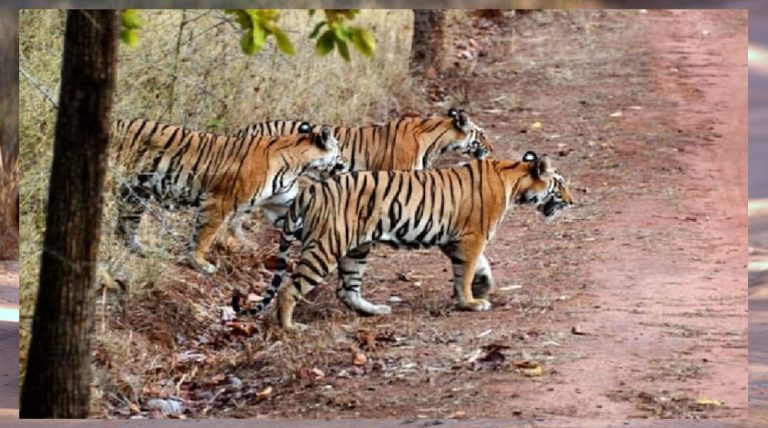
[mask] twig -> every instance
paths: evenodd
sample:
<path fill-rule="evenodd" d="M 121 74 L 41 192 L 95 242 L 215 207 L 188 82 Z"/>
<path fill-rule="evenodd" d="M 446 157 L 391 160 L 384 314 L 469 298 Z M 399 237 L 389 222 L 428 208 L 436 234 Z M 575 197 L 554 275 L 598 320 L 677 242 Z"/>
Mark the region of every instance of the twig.
<path fill-rule="evenodd" d="M 24 67 L 20 66 L 19 69 L 23 77 L 27 79 L 38 91 L 42 93 L 45 98 L 52 104 L 55 109 L 58 109 L 58 103 L 54 99 L 41 84 L 36 81 L 25 69 Z"/>
<path fill-rule="evenodd" d="M 175 93 L 176 81 L 178 77 L 179 59 L 181 47 L 181 42 L 184 28 L 187 24 L 186 16 L 187 10 L 183 8 L 181 21 L 179 27 L 175 48 L 175 58 L 173 66 L 173 71 L 171 75 L 170 93 L 168 99 L 168 103 L 167 110 L 169 111 L 168 118 L 173 118 L 175 99 Z"/>

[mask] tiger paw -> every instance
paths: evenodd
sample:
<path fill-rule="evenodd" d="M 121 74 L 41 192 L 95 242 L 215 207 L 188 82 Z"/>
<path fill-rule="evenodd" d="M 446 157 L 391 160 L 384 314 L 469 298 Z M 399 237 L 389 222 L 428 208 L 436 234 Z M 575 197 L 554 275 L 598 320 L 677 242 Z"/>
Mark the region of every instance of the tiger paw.
<path fill-rule="evenodd" d="M 393 312 L 392 311 L 391 307 L 387 305 L 375 305 L 372 310 L 371 313 L 375 315 L 389 315 Z"/>
<path fill-rule="evenodd" d="M 478 312 L 483 311 L 487 311 L 491 309 L 491 304 L 488 300 L 482 299 L 476 299 L 471 301 L 466 302 L 462 305 L 465 309 Z"/>
<path fill-rule="evenodd" d="M 287 331 L 294 332 L 302 332 L 308 330 L 309 328 L 306 324 L 294 322 L 289 323 L 291 324 L 283 325 L 283 329 Z"/>
<path fill-rule="evenodd" d="M 202 261 L 192 258 L 192 263 L 196 269 L 202 273 L 210 275 L 217 271 L 218 267 L 209 262 L 202 260 Z"/>

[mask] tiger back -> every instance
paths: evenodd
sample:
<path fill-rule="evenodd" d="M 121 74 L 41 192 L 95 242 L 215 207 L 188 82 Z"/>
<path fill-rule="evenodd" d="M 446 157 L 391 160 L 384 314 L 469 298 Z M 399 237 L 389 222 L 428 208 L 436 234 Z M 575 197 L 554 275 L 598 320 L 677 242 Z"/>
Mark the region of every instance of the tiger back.
<path fill-rule="evenodd" d="M 420 117 L 408 116 L 380 125 L 370 125 L 359 127 L 332 127 L 333 134 L 340 143 L 342 154 L 349 162 L 347 171 L 412 170 L 429 169 L 439 156 L 448 152 L 454 152 L 468 154 L 477 159 L 484 158 L 493 151 L 492 146 L 483 129 L 476 125 L 463 110 L 450 109 L 447 115 L 441 115 L 424 118 Z M 278 120 L 256 123 L 236 131 L 235 135 L 240 137 L 254 135 L 282 135 L 308 131 L 306 122 Z"/>
<path fill-rule="evenodd" d="M 271 221 L 276 222 L 283 217 L 288 205 L 298 192 L 297 180 L 299 176 L 337 170 L 343 163 L 337 142 L 326 127 L 317 133 L 289 135 L 277 137 L 260 137 L 236 138 L 195 131 L 180 127 L 142 119 L 130 120 L 119 120 L 113 123 L 111 155 L 113 160 L 118 212 L 117 234 L 132 251 L 143 253 L 143 246 L 137 241 L 136 232 L 148 200 L 153 199 L 169 210 L 177 206 L 189 206 L 198 208 L 190 250 L 192 262 L 204 272 L 212 272 L 216 269 L 204 257 L 220 225 L 230 217 L 245 214 L 257 207 L 269 206 L 272 210 L 265 213 Z"/>

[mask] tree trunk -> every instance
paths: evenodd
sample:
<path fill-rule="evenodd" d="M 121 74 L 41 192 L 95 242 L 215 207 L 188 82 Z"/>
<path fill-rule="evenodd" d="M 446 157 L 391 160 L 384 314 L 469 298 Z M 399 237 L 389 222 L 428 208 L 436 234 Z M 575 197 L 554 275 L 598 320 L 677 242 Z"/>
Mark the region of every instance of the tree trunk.
<path fill-rule="evenodd" d="M 61 81 L 60 104 L 56 126 L 53 158 L 48 199 L 44 245 L 41 259 L 40 280 L 25 380 L 20 403 L 20 416 L 38 418 L 85 418 L 89 415 L 90 387 L 90 348 L 95 294 L 93 286 L 95 277 L 102 211 L 102 188 L 106 171 L 112 97 L 115 80 L 117 13 L 109 10 L 70 10 L 67 14 Z"/>
<path fill-rule="evenodd" d="M 444 27 L 445 15 L 443 10 L 434 10 L 414 9 L 414 30 L 411 50 L 410 67 L 413 73 L 424 75 L 436 74 L 440 71 L 443 55 Z"/>

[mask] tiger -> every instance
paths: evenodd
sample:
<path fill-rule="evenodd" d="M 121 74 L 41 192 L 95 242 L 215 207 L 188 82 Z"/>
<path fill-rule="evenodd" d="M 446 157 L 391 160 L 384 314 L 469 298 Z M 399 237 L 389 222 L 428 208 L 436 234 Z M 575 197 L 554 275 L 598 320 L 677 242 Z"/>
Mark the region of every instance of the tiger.
<path fill-rule="evenodd" d="M 332 127 L 333 134 L 339 142 L 343 155 L 349 162 L 345 171 L 418 170 L 431 168 L 440 155 L 447 152 L 457 152 L 467 154 L 480 160 L 492 153 L 493 148 L 483 129 L 475 124 L 464 111 L 450 108 L 446 116 L 440 115 L 428 117 L 408 116 L 383 124 L 358 127 Z M 311 128 L 307 122 L 277 120 L 252 124 L 235 132 L 234 136 L 241 137 L 256 135 L 283 135 L 317 130 L 320 125 Z"/>
<path fill-rule="evenodd" d="M 197 131 L 144 119 L 116 120 L 112 128 L 113 142 L 111 155 L 116 166 L 114 183 L 118 216 L 115 233 L 131 251 L 144 255 L 145 250 L 136 235 L 147 200 L 154 199 L 169 211 L 183 205 L 198 208 L 189 248 L 189 256 L 195 268 L 210 275 L 218 268 L 204 258 L 221 224 L 231 217 L 245 215 L 258 206 L 270 221 L 278 225 L 287 212 L 288 205 L 298 193 L 297 179 L 302 175 L 315 176 L 342 170 L 346 162 L 341 156 L 338 142 L 328 127 L 322 127 L 315 132 L 275 137 L 256 137 L 235 138 Z"/>
<path fill-rule="evenodd" d="M 379 242 L 396 247 L 418 248 L 437 246 L 452 262 L 454 292 L 460 308 L 472 311 L 488 311 L 491 307 L 488 297 L 493 287 L 493 278 L 489 262 L 483 253 L 510 206 L 525 204 L 532 205 L 549 221 L 562 210 L 574 204 L 574 199 L 563 177 L 555 170 L 549 157 L 528 150 L 520 161 L 484 159 L 453 167 L 421 171 L 354 172 L 338 175 L 303 189 L 291 205 L 282 229 L 275 275 L 262 300 L 249 309 L 241 308 L 239 296 L 233 296 L 231 304 L 236 314 L 252 315 L 263 311 L 278 293 L 277 313 L 280 325 L 288 330 L 305 327 L 292 320 L 296 301 L 313 289 L 326 275 L 338 266 L 339 278 L 336 295 L 349 308 L 363 315 L 384 315 L 392 313 L 388 305 L 370 303 L 361 296 L 361 285 L 367 257 L 373 243 Z M 292 287 L 280 288 L 287 266 L 288 250 L 296 237 L 301 241 L 301 251 L 292 273 Z"/>

